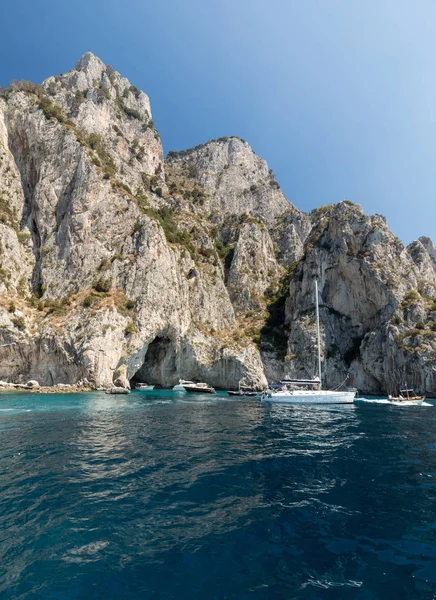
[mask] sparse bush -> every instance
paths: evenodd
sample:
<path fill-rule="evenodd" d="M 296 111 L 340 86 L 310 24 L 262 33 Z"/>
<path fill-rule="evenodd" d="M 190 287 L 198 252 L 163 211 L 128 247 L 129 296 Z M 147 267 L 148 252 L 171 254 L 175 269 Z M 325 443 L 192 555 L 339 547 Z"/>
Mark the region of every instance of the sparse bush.
<path fill-rule="evenodd" d="M 17 288 L 20 293 L 20 294 L 24 295 L 27 291 L 27 279 L 25 275 L 24 275 L 20 277 Z"/>
<path fill-rule="evenodd" d="M 218 255 L 224 264 L 225 268 L 230 268 L 231 262 L 232 262 L 235 248 L 235 244 L 224 244 L 219 240 L 215 240 L 215 244 Z"/>
<path fill-rule="evenodd" d="M 86 97 L 87 90 L 83 91 L 79 90 L 77 90 L 74 99 L 74 103 L 75 101 L 76 106 L 78 106 L 83 102 L 85 101 Z"/>
<path fill-rule="evenodd" d="M 23 232 L 18 232 L 17 235 L 17 237 L 20 243 L 25 243 L 31 239 L 31 235 Z"/>
<path fill-rule="evenodd" d="M 174 214 L 172 210 L 166 207 L 162 207 L 161 209 L 157 210 L 149 208 L 143 211 L 149 216 L 155 220 L 158 221 L 164 231 L 167 241 L 171 243 L 183 245 L 188 250 L 193 257 L 195 253 L 195 248 L 192 241 L 192 235 L 189 231 L 178 229 L 174 218 Z"/>
<path fill-rule="evenodd" d="M 140 90 L 133 85 L 131 85 L 129 89 L 129 91 L 133 93 L 136 99 L 138 99 L 139 98 L 141 93 Z"/>
<path fill-rule="evenodd" d="M 137 330 L 135 325 L 132 321 L 130 322 L 129 322 L 125 328 L 125 333 L 126 335 L 130 335 L 136 333 Z"/>
<path fill-rule="evenodd" d="M 98 292 L 109 292 L 111 288 L 112 284 L 112 279 L 110 278 L 106 278 L 100 277 L 96 282 L 93 287 Z"/>
<path fill-rule="evenodd" d="M 132 231 L 132 235 L 133 235 L 138 232 L 142 230 L 143 225 L 138 221 L 136 221 L 133 227 Z"/>
<path fill-rule="evenodd" d="M 43 112 L 45 117 L 48 119 L 54 118 L 63 124 L 67 124 L 72 125 L 73 123 L 68 119 L 66 117 L 61 107 L 51 102 L 48 98 L 44 96 L 39 101 L 39 106 Z"/>
<path fill-rule="evenodd" d="M 95 151 L 98 157 L 98 162 L 94 156 L 93 163 L 95 165 L 103 168 L 105 175 L 108 178 L 114 177 L 116 170 L 115 164 L 112 158 L 104 146 L 103 141 L 100 135 L 93 133 L 88 136 L 84 141 L 86 145 L 90 148 Z"/>
<path fill-rule="evenodd" d="M 9 305 L 8 309 L 10 313 L 15 313 L 16 309 L 16 307 L 13 301 L 11 301 Z"/>
<path fill-rule="evenodd" d="M 8 201 L 4 198 L 0 191 L 0 222 L 11 227 L 17 231 L 18 229 L 17 215 L 16 214 L 15 209 L 12 208 Z"/>
<path fill-rule="evenodd" d="M 214 249 L 208 248 L 200 247 L 198 251 L 200 255 L 201 255 L 206 258 L 210 258 L 214 256 L 215 254 L 213 250 Z"/>
<path fill-rule="evenodd" d="M 407 291 L 404 296 L 401 306 L 403 309 L 408 308 L 417 304 L 421 298 L 421 296 L 417 290 L 412 289 L 412 290 Z"/>
<path fill-rule="evenodd" d="M 139 111 L 136 110 L 125 105 L 121 98 L 118 98 L 117 102 L 119 107 L 124 113 L 127 117 L 139 120 L 143 119 L 142 118 L 142 116 Z"/>
<path fill-rule="evenodd" d="M 104 258 L 106 259 L 103 259 L 98 267 L 98 270 L 101 271 L 109 269 L 111 265 L 111 260 L 108 259 L 108 258 Z"/>
<path fill-rule="evenodd" d="M 88 308 L 92 306 L 95 302 L 96 301 L 96 297 L 91 294 L 88 294 L 84 299 L 82 303 L 82 306 L 86 308 Z"/>
<path fill-rule="evenodd" d="M 12 321 L 15 327 L 21 331 L 24 331 L 26 327 L 25 321 L 23 317 L 21 315 L 20 317 L 16 317 L 12 319 Z"/>
<path fill-rule="evenodd" d="M 104 87 L 99 87 L 97 90 L 97 101 L 100 105 L 105 100 L 109 100 L 110 98 L 110 93 L 108 88 Z"/>

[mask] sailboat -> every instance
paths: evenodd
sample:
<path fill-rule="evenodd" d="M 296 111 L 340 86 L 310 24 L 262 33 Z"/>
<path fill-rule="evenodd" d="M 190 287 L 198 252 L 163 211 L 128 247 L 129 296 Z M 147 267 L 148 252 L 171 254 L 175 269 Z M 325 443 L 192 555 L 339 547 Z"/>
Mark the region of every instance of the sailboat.
<path fill-rule="evenodd" d="M 318 284 L 315 279 L 316 318 L 317 328 L 318 364 L 318 377 L 314 379 L 285 379 L 280 382 L 285 388 L 276 391 L 272 390 L 266 390 L 262 395 L 261 400 L 265 402 L 287 403 L 298 404 L 349 404 L 353 403 L 357 391 L 322 390 L 321 353 L 319 315 Z M 289 386 L 301 386 L 319 386 L 319 390 L 297 389 L 289 389 Z"/>

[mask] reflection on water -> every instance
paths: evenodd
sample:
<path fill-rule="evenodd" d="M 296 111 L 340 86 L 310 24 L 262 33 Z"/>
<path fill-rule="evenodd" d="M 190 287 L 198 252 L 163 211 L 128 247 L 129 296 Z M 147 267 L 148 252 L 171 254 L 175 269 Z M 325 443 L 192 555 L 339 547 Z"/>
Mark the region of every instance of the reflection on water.
<path fill-rule="evenodd" d="M 30 396 L 3 401 L 0 425 L 1 446 L 0 455 L 0 596 L 7 598 L 170 598 L 185 599 L 258 598 L 262 599 L 303 598 L 430 598 L 435 589 L 436 557 L 434 507 L 436 503 L 435 468 L 436 411 L 374 406 L 303 407 L 263 404 L 255 400 L 232 400 L 222 397 L 190 397 L 160 391 L 152 394 L 136 393 L 121 397 L 102 394 L 56 397 Z"/>

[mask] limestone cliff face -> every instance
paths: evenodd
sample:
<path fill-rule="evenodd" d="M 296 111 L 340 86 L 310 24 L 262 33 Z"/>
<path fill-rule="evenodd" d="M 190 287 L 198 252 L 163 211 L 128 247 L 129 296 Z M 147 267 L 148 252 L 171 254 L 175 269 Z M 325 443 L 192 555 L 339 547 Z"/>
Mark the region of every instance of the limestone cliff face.
<path fill-rule="evenodd" d="M 257 156 L 246 142 L 236 137 L 216 139 L 188 151 L 170 152 L 165 160 L 146 95 L 91 53 L 86 53 L 69 73 L 47 79 L 41 86 L 16 81 L 0 96 L 0 379 L 19 382 L 37 378 L 42 384 L 89 382 L 93 386 L 121 384 L 139 380 L 171 386 L 181 378 L 205 380 L 218 387 L 236 388 L 240 384 L 260 388 L 285 375 L 313 375 L 315 353 L 313 279 L 319 277 L 326 383 L 334 386 L 349 370 L 353 384 L 365 391 L 391 390 L 405 380 L 424 391 L 435 392 L 436 249 L 429 238 L 421 238 L 407 248 L 390 233 L 383 216 L 368 216 L 349 202 L 304 214 L 287 201 L 266 162 Z"/>
<path fill-rule="evenodd" d="M 234 234 L 234 227 L 235 217 L 250 219 L 256 218 L 265 225 L 277 246 L 277 256 L 287 262 L 292 261 L 302 255 L 303 243 L 311 228 L 310 219 L 298 210 L 286 199 L 279 186 L 272 171 L 264 160 L 258 157 L 244 140 L 236 137 L 229 137 L 211 141 L 186 151 L 168 153 L 167 163 L 173 174 L 178 172 L 187 173 L 189 177 L 199 182 L 206 193 L 199 213 L 205 215 L 215 224 L 222 228 L 221 236 L 231 238 Z"/>
<path fill-rule="evenodd" d="M 2 295 L 0 379 L 16 380 L 37 379 L 42 383 L 70 383 L 85 379 L 95 385 L 109 385 L 116 381 L 125 385 L 146 362 L 157 383 L 170 385 L 183 378 L 208 376 L 210 383 L 236 387 L 239 380 L 261 388 L 265 383 L 259 352 L 246 339 L 234 340 L 235 314 L 224 280 L 224 270 L 207 231 L 199 224 L 194 224 L 187 208 L 182 206 L 176 220 L 174 199 L 167 194 L 161 142 L 152 122 L 148 98 L 92 54 L 86 54 L 68 74 L 46 80 L 41 87 L 22 82 L 13 84 L 0 101 L 2 231 L 1 279 Z M 155 367 L 156 355 L 167 365 L 158 372 Z"/>
<path fill-rule="evenodd" d="M 436 393 L 436 302 L 436 275 L 430 254 L 421 248 L 421 241 L 407 249 L 389 230 L 384 219 L 378 215 L 367 217 L 359 207 L 345 201 L 337 205 L 314 213 L 314 229 L 307 241 L 305 258 L 298 264 L 290 285 L 290 293 L 286 303 L 286 322 L 290 332 L 284 369 L 307 376 L 315 375 L 316 353 L 314 280 L 318 279 L 320 290 L 320 315 L 323 331 L 324 378 L 328 386 L 338 385 L 348 371 L 353 385 L 369 393 L 392 392 L 405 383 L 432 394 Z M 417 262 L 416 244 L 423 250 Z"/>

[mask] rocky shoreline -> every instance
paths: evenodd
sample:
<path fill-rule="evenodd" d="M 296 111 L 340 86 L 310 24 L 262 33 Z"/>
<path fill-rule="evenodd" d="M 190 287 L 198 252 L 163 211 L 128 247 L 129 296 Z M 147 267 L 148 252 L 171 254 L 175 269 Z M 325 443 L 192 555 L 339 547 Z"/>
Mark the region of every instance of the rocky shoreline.
<path fill-rule="evenodd" d="M 37 382 L 29 382 L 25 384 L 17 384 L 1 381 L 0 382 L 0 392 L 10 392 L 14 391 L 21 392 L 25 391 L 31 393 L 61 393 L 65 394 L 82 392 L 103 391 L 107 388 L 98 388 L 98 389 L 83 385 L 58 384 L 51 386 L 42 386 Z"/>

